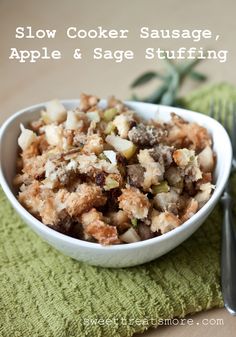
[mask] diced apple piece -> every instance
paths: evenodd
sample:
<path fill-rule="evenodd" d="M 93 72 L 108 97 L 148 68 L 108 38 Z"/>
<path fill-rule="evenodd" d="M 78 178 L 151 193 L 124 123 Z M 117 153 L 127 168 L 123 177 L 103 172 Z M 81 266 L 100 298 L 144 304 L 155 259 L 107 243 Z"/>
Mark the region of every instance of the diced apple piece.
<path fill-rule="evenodd" d="M 152 220 L 151 226 L 151 230 L 152 232 L 156 232 L 160 231 L 163 234 L 168 232 L 174 229 L 180 225 L 181 223 L 180 219 L 177 216 L 170 212 L 167 212 L 167 211 L 159 213 L 154 210 L 153 211 L 151 215 L 151 222 Z"/>
<path fill-rule="evenodd" d="M 70 130 L 76 130 L 78 127 L 78 119 L 75 112 L 73 111 L 68 111 L 67 113 L 67 117 L 65 125 L 65 129 Z"/>
<path fill-rule="evenodd" d="M 199 154 L 198 157 L 198 161 L 201 168 L 204 172 L 212 172 L 214 168 L 214 159 L 213 152 L 210 146 L 206 146 Z"/>
<path fill-rule="evenodd" d="M 103 151 L 103 152 L 106 157 L 107 158 L 108 158 L 111 163 L 116 165 L 117 163 L 116 157 L 116 153 L 112 150 L 107 150 Z"/>
<path fill-rule="evenodd" d="M 36 134 L 31 130 L 27 129 L 22 125 L 24 124 L 20 124 L 21 134 L 18 139 L 18 144 L 21 148 L 23 151 L 27 149 L 32 143 L 36 138 Z"/>
<path fill-rule="evenodd" d="M 215 187 L 215 186 L 208 182 L 209 183 L 202 184 L 200 188 L 200 190 L 194 197 L 194 198 L 198 203 L 199 208 L 201 208 L 210 198 L 212 191 Z"/>
<path fill-rule="evenodd" d="M 132 243 L 136 242 L 141 241 L 141 239 L 139 235 L 137 234 L 136 230 L 132 227 L 128 229 L 124 234 L 120 235 L 120 238 L 123 242 L 128 243 Z"/>
<path fill-rule="evenodd" d="M 66 120 L 67 115 L 66 110 L 62 103 L 58 100 L 52 100 L 46 104 L 46 108 L 47 114 L 49 118 L 52 122 L 58 122 L 60 123 Z"/>
<path fill-rule="evenodd" d="M 47 125 L 44 127 L 46 139 L 49 144 L 55 146 L 62 144 L 62 128 L 60 126 L 52 125 Z"/>
<path fill-rule="evenodd" d="M 108 135 L 106 138 L 106 142 L 115 148 L 115 150 L 116 150 L 126 157 L 126 159 L 130 159 L 134 154 L 136 150 L 136 146 L 131 141 L 124 139 L 121 138 L 121 137 L 113 135 Z"/>
<path fill-rule="evenodd" d="M 100 116 L 98 112 L 96 111 L 90 111 L 92 112 L 87 112 L 86 114 L 89 120 L 89 121 L 93 121 L 97 123 L 100 122 Z"/>
<path fill-rule="evenodd" d="M 51 120 L 48 114 L 45 110 L 42 110 L 41 113 L 41 117 L 45 124 L 50 124 L 51 122 Z"/>

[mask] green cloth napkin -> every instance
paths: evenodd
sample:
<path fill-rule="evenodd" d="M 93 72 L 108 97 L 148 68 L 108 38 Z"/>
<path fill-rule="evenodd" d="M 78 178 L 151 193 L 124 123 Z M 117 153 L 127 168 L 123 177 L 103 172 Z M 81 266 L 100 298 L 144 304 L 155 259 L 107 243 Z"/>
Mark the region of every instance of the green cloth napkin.
<path fill-rule="evenodd" d="M 186 242 L 166 255 L 150 263 L 141 266 L 123 269 L 108 269 L 90 266 L 71 259 L 61 254 L 44 242 L 23 223 L 7 201 L 2 191 L 0 191 L 0 296 L 0 336 L 5 337 L 100 337 L 126 337 L 145 330 L 151 326 L 156 326 L 164 319 L 179 317 L 215 307 L 222 307 L 223 303 L 220 288 L 220 268 L 219 264 L 220 250 L 220 228 L 222 217 L 219 206 L 215 209 L 204 225 Z M 230 87 L 226 90 L 224 85 L 224 91 L 218 87 L 208 88 L 185 99 L 185 105 L 195 110 L 202 111 L 201 104 L 210 101 L 212 94 L 217 92 L 217 96 L 228 93 L 231 89 L 236 98 L 235 89 Z"/>

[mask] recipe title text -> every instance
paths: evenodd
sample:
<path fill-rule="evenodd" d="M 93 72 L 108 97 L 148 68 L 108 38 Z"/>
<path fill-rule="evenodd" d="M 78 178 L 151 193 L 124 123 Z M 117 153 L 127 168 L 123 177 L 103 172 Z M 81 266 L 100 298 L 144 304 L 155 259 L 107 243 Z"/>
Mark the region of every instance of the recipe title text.
<path fill-rule="evenodd" d="M 228 50 L 223 49 L 219 50 L 210 48 L 205 49 L 202 45 L 202 42 L 209 41 L 209 44 L 220 39 L 220 35 L 214 33 L 208 29 L 152 29 L 143 25 L 137 32 L 137 38 L 144 40 L 149 40 L 156 47 L 150 46 L 141 52 L 130 49 L 113 49 L 97 47 L 93 48 L 91 54 L 94 61 L 105 60 L 112 61 L 116 63 L 120 63 L 135 59 L 135 53 L 142 54 L 145 60 L 157 60 L 168 59 L 172 60 L 197 59 L 204 59 L 215 60 L 221 63 L 226 63 L 228 55 Z M 76 41 L 77 46 L 70 52 L 74 60 L 82 60 L 84 56 L 84 52 L 82 47 L 84 39 L 90 39 L 96 42 L 103 40 L 124 40 L 129 38 L 129 29 L 109 29 L 99 26 L 92 29 L 85 29 L 72 26 L 66 29 L 64 33 L 66 38 Z M 40 60 L 59 60 L 63 58 L 63 52 L 59 49 L 51 49 L 46 46 L 36 49 L 22 49 L 14 47 L 10 48 L 9 59 L 24 63 L 28 62 L 35 63 Z M 29 42 L 34 39 L 43 40 L 52 40 L 57 38 L 58 33 L 56 29 L 35 29 L 31 26 L 22 27 L 20 26 L 15 29 L 15 39 L 19 40 L 23 39 Z M 181 42 L 190 41 L 195 44 L 190 47 L 180 47 L 177 49 L 171 49 L 158 47 L 158 41 L 168 41 L 171 45 L 171 41 L 179 39 Z"/>

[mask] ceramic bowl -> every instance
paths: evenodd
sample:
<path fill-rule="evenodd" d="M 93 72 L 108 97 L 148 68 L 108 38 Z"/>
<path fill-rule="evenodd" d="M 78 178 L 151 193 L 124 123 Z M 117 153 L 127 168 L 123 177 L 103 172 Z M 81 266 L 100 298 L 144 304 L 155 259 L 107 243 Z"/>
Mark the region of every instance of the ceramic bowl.
<path fill-rule="evenodd" d="M 20 131 L 19 127 L 20 123 L 26 124 L 38 118 L 41 109 L 45 107 L 45 103 L 38 104 L 27 108 L 20 111 L 11 116 L 2 126 L 0 132 L 0 181 L 3 189 L 7 197 L 14 208 L 23 220 L 32 229 L 44 240 L 49 244 L 64 254 L 78 260 L 94 265 L 106 267 L 125 267 L 139 265 L 157 258 L 168 252 L 179 245 L 193 234 L 203 223 L 212 211 L 221 195 L 230 173 L 232 154 L 232 150 L 230 141 L 226 131 L 217 121 L 205 115 L 187 110 L 138 102 L 126 102 L 129 107 L 137 112 L 137 114 L 146 119 L 157 118 L 167 121 L 170 117 L 170 113 L 174 112 L 188 121 L 197 123 L 207 128 L 212 136 L 213 140 L 213 146 L 217 159 L 214 177 L 215 189 L 211 198 L 199 211 L 183 224 L 177 228 L 163 235 L 144 241 L 134 243 L 109 246 L 103 246 L 96 243 L 92 243 L 73 238 L 60 233 L 44 225 L 27 211 L 17 200 L 15 191 L 12 183 L 15 173 L 16 160 L 18 147 L 17 141 Z M 67 109 L 72 109 L 79 105 L 79 100 L 63 100 L 62 102 Z M 101 106 L 105 106 L 107 101 L 101 100 Z"/>

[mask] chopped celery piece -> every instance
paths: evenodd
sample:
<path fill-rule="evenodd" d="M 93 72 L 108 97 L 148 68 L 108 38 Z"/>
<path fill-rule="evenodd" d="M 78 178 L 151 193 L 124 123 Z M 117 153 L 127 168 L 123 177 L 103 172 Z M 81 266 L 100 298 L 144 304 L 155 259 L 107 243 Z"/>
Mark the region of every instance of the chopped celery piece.
<path fill-rule="evenodd" d="M 104 188 L 106 191 L 119 187 L 119 182 L 118 182 L 114 179 L 111 177 L 107 176 L 105 180 L 105 183 Z"/>
<path fill-rule="evenodd" d="M 137 227 L 138 223 L 138 220 L 136 218 L 132 218 L 134 219 L 131 219 L 131 224 L 132 222 L 133 227 Z"/>
<path fill-rule="evenodd" d="M 113 120 L 117 113 L 118 112 L 116 108 L 113 108 L 105 110 L 103 119 L 107 122 L 109 122 Z"/>
<path fill-rule="evenodd" d="M 163 181 L 158 185 L 156 185 L 152 187 L 152 190 L 153 194 L 163 193 L 167 193 L 169 190 L 169 186 L 167 182 L 168 181 Z"/>
<path fill-rule="evenodd" d="M 106 127 L 105 132 L 105 134 L 108 134 L 106 135 L 110 134 L 115 131 L 116 128 L 114 124 L 112 123 L 114 122 L 109 122 Z"/>

